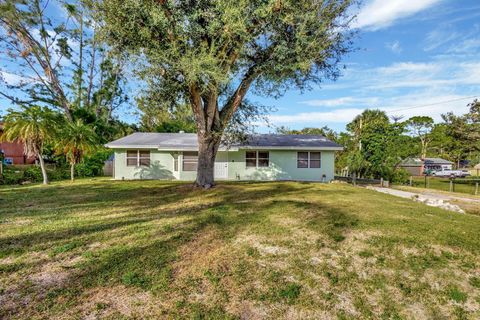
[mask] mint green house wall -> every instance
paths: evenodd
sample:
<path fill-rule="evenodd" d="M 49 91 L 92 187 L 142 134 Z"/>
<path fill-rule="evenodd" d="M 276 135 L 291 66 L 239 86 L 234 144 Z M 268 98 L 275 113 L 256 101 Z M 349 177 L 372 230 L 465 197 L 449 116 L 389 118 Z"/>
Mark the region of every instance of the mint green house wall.
<path fill-rule="evenodd" d="M 297 151 L 285 150 L 269 150 L 269 167 L 263 168 L 246 168 L 245 161 L 245 149 L 240 151 L 228 153 L 229 161 L 228 165 L 229 175 L 229 180 L 294 180 L 317 181 L 322 181 L 322 176 L 325 175 L 325 181 L 329 181 L 333 179 L 334 175 L 334 151 L 321 151 L 321 168 L 297 168 Z M 301 150 L 305 152 L 310 150 Z"/>
<path fill-rule="evenodd" d="M 227 170 L 224 179 L 233 180 L 285 180 L 328 181 L 332 180 L 334 175 L 334 163 L 335 151 L 321 151 L 321 168 L 297 168 L 297 154 L 298 150 L 269 150 L 269 167 L 263 168 L 246 168 L 245 159 L 246 150 L 239 150 L 237 151 L 219 151 L 217 155 L 216 162 Z M 114 178 L 118 180 L 145 179 L 157 179 L 193 181 L 196 177 L 196 172 L 192 171 L 184 172 L 182 169 L 182 152 L 159 151 L 152 148 L 150 155 L 151 163 L 151 167 L 126 167 L 126 149 L 115 149 L 114 171 Z M 174 171 L 174 157 L 178 157 L 178 171 Z M 302 151 L 312 151 L 307 149 Z"/>
<path fill-rule="evenodd" d="M 126 165 L 126 149 L 115 149 L 114 170 L 114 178 L 118 180 L 149 179 L 161 179 L 170 180 L 179 178 L 178 173 L 174 173 L 173 166 L 174 162 L 173 153 L 160 151 L 153 149 L 150 150 L 150 161 L 151 165 L 148 167 L 135 167 Z"/>

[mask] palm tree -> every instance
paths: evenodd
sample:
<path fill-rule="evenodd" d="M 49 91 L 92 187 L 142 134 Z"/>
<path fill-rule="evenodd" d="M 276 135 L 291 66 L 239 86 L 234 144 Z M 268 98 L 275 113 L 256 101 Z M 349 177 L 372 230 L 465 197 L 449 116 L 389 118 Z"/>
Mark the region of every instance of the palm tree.
<path fill-rule="evenodd" d="M 64 129 L 60 131 L 56 143 L 56 148 L 57 152 L 62 153 L 66 156 L 67 160 L 70 164 L 71 180 L 74 181 L 74 177 L 75 165 L 79 163 L 85 155 L 96 149 L 97 143 L 97 136 L 93 128 L 85 123 L 81 120 L 77 120 L 75 121 L 66 123 Z"/>
<path fill-rule="evenodd" d="M 20 111 L 9 109 L 4 122 L 4 133 L 0 139 L 11 142 L 18 141 L 23 143 L 25 156 L 36 157 L 40 163 L 43 179 L 43 184 L 48 184 L 48 179 L 43 158 L 43 149 L 45 142 L 51 139 L 54 135 L 55 122 L 53 111 L 45 107 L 35 106 L 22 106 Z"/>

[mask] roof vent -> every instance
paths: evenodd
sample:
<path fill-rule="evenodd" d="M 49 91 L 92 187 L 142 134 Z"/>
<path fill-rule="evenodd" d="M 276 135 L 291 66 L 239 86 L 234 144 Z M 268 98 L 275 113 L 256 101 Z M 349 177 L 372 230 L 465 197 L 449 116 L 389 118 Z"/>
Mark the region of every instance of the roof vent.
<path fill-rule="evenodd" d="M 186 132 L 182 130 L 178 132 L 180 133 L 181 134 L 185 133 Z"/>

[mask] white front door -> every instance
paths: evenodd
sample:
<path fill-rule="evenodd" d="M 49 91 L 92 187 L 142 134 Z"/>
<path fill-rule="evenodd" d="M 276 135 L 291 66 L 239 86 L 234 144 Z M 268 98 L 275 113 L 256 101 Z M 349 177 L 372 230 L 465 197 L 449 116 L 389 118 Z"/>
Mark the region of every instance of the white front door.
<path fill-rule="evenodd" d="M 217 179 L 228 179 L 228 162 L 224 161 L 221 161 L 217 162 L 216 160 L 214 167 L 214 178 Z"/>

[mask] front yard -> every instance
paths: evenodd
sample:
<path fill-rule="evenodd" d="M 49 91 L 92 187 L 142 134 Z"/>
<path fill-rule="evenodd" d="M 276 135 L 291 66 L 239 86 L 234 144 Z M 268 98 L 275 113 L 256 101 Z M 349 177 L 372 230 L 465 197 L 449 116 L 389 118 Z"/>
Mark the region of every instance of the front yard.
<path fill-rule="evenodd" d="M 185 183 L 152 181 L 119 182 L 101 179 L 56 183 L 46 187 L 35 185 L 0 188 L 0 318 L 5 319 L 149 319 L 167 318 L 298 319 L 414 319 L 474 319 L 480 317 L 480 216 L 450 212 L 348 185 L 285 182 L 273 183 L 226 183 L 208 191 L 197 190 Z"/>

